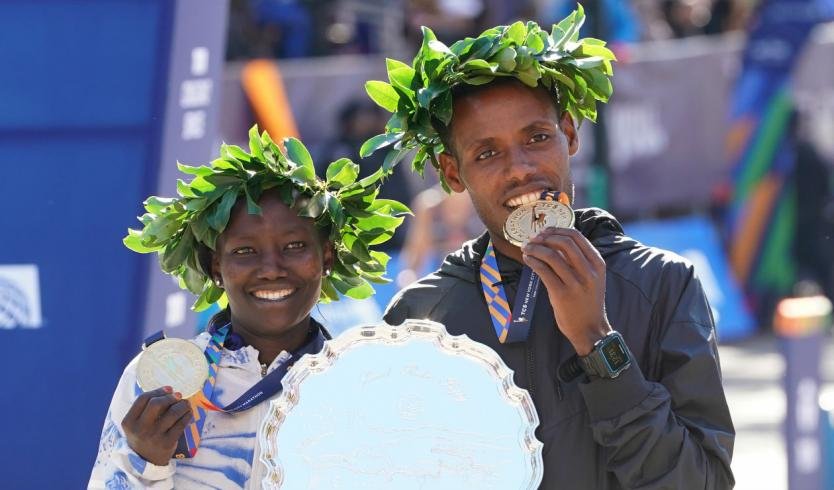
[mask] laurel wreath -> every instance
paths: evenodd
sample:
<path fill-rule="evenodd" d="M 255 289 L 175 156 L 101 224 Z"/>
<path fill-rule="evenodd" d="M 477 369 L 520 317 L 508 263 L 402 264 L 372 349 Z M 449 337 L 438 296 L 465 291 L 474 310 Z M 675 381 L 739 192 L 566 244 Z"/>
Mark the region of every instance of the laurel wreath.
<path fill-rule="evenodd" d="M 288 138 L 283 141 L 286 152 L 273 142 L 267 133 L 259 134 L 256 125 L 249 132 L 249 153 L 237 146 L 224 144 L 220 148 L 220 157 L 208 165 L 192 167 L 176 163 L 180 171 L 193 177 L 188 183 L 178 178 L 176 198 L 149 197 L 144 203 L 146 213 L 139 217 L 143 229 L 130 229 L 123 241 L 128 248 L 139 253 L 157 252 L 162 271 L 178 278 L 180 287 L 199 295 L 192 309 L 200 311 L 217 302 L 223 307 L 228 303 L 224 290 L 214 284 L 209 271 L 204 270 L 199 257 L 200 245 L 214 251 L 217 239 L 227 226 L 233 206 L 241 198 L 245 199 L 249 214 L 261 214 L 257 202 L 264 190 L 276 188 L 284 203 L 299 210 L 299 216 L 313 218 L 316 225 L 327 229 L 335 251 L 332 273 L 322 279 L 320 302 L 339 300 L 339 294 L 358 299 L 368 298 L 374 291 L 370 283 L 390 282 L 384 277 L 389 255 L 370 248 L 389 240 L 410 209 L 399 201 L 376 198 L 382 169 L 367 177 L 358 180 L 359 166 L 345 157 L 328 164 L 325 180 L 318 179 L 310 153 L 298 139 Z"/>
<path fill-rule="evenodd" d="M 422 27 L 423 43 L 411 65 L 390 59 L 386 60 L 389 81 L 368 81 L 365 86 L 367 94 L 380 106 L 393 113 L 383 133 L 367 140 L 360 149 L 360 157 L 365 157 L 385 147 L 390 147 L 382 166 L 386 174 L 411 151 L 416 150 L 411 167 L 422 175 L 427 161 L 439 170 L 438 155 L 445 150 L 434 125 L 438 122 L 448 126 L 452 118 L 452 89 L 460 84 L 479 85 L 490 83 L 498 77 L 514 77 L 529 87 L 543 86 L 551 92 L 561 110 L 569 112 L 578 125 L 585 119 L 597 120 L 597 102 L 608 102 L 613 90 L 610 78 L 613 74 L 612 63 L 616 58 L 601 40 L 590 38 L 579 39 L 579 32 L 585 20 L 584 10 L 580 4 L 578 9 L 553 27 L 549 34 L 533 22 L 517 22 L 511 25 L 491 28 L 476 38 L 466 38 L 448 46 L 437 40 L 430 28 Z"/>

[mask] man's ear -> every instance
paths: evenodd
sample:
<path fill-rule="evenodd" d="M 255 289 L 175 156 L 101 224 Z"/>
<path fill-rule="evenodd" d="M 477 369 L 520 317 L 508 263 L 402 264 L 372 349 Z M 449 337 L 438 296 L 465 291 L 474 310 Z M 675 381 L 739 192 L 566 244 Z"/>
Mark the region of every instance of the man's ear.
<path fill-rule="evenodd" d="M 575 155 L 579 149 L 580 145 L 578 131 L 571 115 L 568 111 L 565 111 L 562 116 L 560 122 L 560 129 L 566 137 L 568 145 L 568 151 L 570 156 Z"/>
<path fill-rule="evenodd" d="M 460 174 L 458 161 L 453 155 L 445 151 L 439 155 L 438 158 L 443 176 L 446 182 L 451 189 L 456 192 L 462 192 L 465 190 L 465 186 L 462 181 Z"/>

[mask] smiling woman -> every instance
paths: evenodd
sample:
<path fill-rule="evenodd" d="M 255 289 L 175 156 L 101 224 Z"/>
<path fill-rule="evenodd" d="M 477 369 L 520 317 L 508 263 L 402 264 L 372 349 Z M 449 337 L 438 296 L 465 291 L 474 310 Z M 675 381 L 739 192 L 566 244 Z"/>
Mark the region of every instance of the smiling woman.
<path fill-rule="evenodd" d="M 269 190 L 263 194 L 259 202 L 261 215 L 248 214 L 244 200 L 238 201 L 232 211 L 229 225 L 218 238 L 216 251 L 212 252 L 211 270 L 216 282 L 220 283 L 228 298 L 230 319 L 234 330 L 245 342 L 258 350 L 260 363 L 268 364 L 282 351 L 292 351 L 303 343 L 310 326 L 309 313 L 320 297 L 322 277 L 327 276 L 332 266 L 333 250 L 327 236 L 317 229 L 312 219 L 298 216 L 298 210 L 285 205 L 276 191 Z"/>
<path fill-rule="evenodd" d="M 363 299 L 374 292 L 369 282 L 383 282 L 388 256 L 370 248 L 389 239 L 409 208 L 396 201 L 376 199 L 381 171 L 357 181 L 358 165 L 344 158 L 329 165 L 325 181 L 316 177 L 308 151 L 297 139 L 284 140 L 285 152 L 254 127 L 250 133 L 250 154 L 237 147 L 222 145 L 220 157 L 209 166 L 179 168 L 194 177 L 189 183 L 178 181 L 178 198 L 169 199 L 152 197 L 145 201 L 146 214 L 141 217 L 142 230 L 130 230 L 124 244 L 140 253 L 158 252 L 162 270 L 178 278 L 181 286 L 197 294 L 196 311 L 219 302 L 224 309 L 212 318 L 208 331 L 189 342 L 165 338 L 161 333 L 146 339 L 142 354 L 127 366 L 111 402 L 89 488 L 258 488 L 264 475 L 254 434 L 266 411 L 266 402 L 281 393 L 281 380 L 291 364 L 305 354 L 319 351 L 330 334 L 309 315 L 316 302 L 338 300 L 340 294 Z M 196 394 L 180 387 L 186 385 L 203 386 Z"/>

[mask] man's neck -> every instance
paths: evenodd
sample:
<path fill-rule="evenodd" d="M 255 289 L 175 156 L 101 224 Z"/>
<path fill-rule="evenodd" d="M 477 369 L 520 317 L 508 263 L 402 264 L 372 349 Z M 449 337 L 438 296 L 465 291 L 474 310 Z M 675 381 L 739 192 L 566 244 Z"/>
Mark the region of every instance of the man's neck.
<path fill-rule="evenodd" d="M 489 231 L 490 239 L 495 250 L 503 255 L 523 264 L 522 253 L 520 248 L 508 242 L 503 236 L 498 237 Z"/>

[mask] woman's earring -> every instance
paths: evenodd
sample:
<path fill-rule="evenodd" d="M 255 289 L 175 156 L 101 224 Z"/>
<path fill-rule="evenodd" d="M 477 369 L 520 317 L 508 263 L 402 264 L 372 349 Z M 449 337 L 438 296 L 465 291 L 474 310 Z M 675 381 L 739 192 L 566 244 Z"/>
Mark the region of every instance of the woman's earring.
<path fill-rule="evenodd" d="M 323 271 L 325 276 L 329 276 L 331 272 L 330 268 L 325 268 Z"/>
<path fill-rule="evenodd" d="M 217 287 L 222 287 L 222 282 L 220 278 L 216 278 L 215 277 L 214 282 Z"/>

